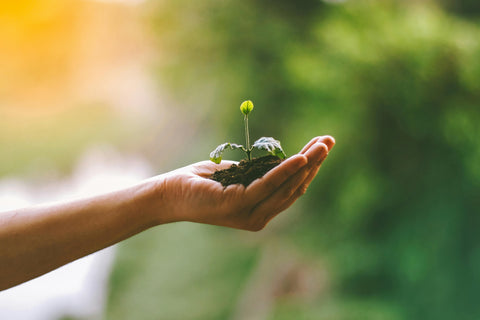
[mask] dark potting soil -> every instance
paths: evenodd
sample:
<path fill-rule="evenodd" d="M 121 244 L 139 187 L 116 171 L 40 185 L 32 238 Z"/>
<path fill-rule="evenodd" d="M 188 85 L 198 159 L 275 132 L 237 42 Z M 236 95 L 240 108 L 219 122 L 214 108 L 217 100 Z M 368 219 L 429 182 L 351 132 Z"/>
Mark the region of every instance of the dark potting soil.
<path fill-rule="evenodd" d="M 220 182 L 225 187 L 232 184 L 242 184 L 246 187 L 252 182 L 258 178 L 260 178 L 270 170 L 282 162 L 284 160 L 272 155 L 268 155 L 266 156 L 252 159 L 251 161 L 245 160 L 240 161 L 237 165 L 233 164 L 230 168 L 217 171 L 211 175 L 210 179 Z"/>

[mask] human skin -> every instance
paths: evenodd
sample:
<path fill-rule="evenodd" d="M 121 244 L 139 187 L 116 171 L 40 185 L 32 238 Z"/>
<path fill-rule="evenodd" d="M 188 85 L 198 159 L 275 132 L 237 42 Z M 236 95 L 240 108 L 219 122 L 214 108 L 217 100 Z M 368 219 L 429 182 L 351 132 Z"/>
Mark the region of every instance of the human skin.
<path fill-rule="evenodd" d="M 254 181 L 248 187 L 238 184 L 224 188 L 221 184 L 208 178 L 214 171 L 227 168 L 234 162 L 224 161 L 217 165 L 210 161 L 199 162 L 143 181 L 134 186 L 110 193 L 63 203 L 48 204 L 0 213 L 0 291 L 9 288 L 39 276 L 70 262 L 119 242 L 152 227 L 173 222 L 187 221 L 228 227 L 252 231 L 260 231 L 274 217 L 294 203 L 305 191 L 317 173 L 322 163 L 335 143 L 331 136 L 321 136 L 313 139 L 297 154 L 284 161 L 261 178 Z"/>

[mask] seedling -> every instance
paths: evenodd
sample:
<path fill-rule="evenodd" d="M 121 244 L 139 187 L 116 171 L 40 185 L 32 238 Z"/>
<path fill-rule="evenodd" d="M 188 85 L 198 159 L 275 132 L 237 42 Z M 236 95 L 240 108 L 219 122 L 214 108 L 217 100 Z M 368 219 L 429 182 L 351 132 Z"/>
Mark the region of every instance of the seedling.
<path fill-rule="evenodd" d="M 243 102 L 240 106 L 241 111 L 244 116 L 245 134 L 246 146 L 236 144 L 227 142 L 220 145 L 213 151 L 210 154 L 210 160 L 218 164 L 221 162 L 223 153 L 227 148 L 234 149 L 241 149 L 246 153 L 248 161 L 251 161 L 251 155 L 254 148 L 267 150 L 269 153 L 282 159 L 286 158 L 286 155 L 281 146 L 279 141 L 271 137 L 262 137 L 254 142 L 250 147 L 250 141 L 248 123 L 248 117 L 249 113 L 253 110 L 253 102 L 249 100 Z"/>

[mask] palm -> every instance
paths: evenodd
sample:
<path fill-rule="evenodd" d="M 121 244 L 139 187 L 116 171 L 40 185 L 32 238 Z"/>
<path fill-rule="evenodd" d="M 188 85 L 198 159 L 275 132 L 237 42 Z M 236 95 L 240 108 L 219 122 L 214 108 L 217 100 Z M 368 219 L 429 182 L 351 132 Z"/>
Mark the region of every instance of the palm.
<path fill-rule="evenodd" d="M 176 170 L 167 175 L 166 183 L 166 190 L 168 190 L 168 196 L 176 207 L 176 211 L 183 217 L 195 222 L 202 222 L 207 219 L 210 223 L 223 225 L 222 221 L 224 220 L 226 213 L 234 208 L 240 208 L 246 190 L 243 185 L 232 185 L 227 188 L 225 188 L 219 183 L 208 178 L 216 171 L 229 167 L 234 162 L 228 161 L 223 161 L 219 166 L 209 161 L 202 161 Z M 194 215 L 191 214 L 192 207 L 196 211 Z"/>
<path fill-rule="evenodd" d="M 305 190 L 317 172 L 321 163 L 334 143 L 332 137 L 316 137 L 298 154 L 286 160 L 266 174 L 263 178 L 255 180 L 246 188 L 240 184 L 231 185 L 225 188 L 218 182 L 212 180 L 208 177 L 217 170 L 228 168 L 234 161 L 223 161 L 218 165 L 208 161 L 199 162 L 179 169 L 166 174 L 164 182 L 165 186 L 164 190 L 168 190 L 166 198 L 175 214 L 180 220 L 205 223 L 249 230 L 258 230 L 263 228 L 270 219 L 290 206 Z"/>

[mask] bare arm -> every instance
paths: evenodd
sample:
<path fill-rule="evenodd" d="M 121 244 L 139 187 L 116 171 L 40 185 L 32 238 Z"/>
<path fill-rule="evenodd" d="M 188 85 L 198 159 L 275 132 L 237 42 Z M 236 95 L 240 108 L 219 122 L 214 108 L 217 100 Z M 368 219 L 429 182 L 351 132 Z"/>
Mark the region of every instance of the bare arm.
<path fill-rule="evenodd" d="M 241 185 L 234 185 L 224 188 L 219 183 L 206 178 L 215 170 L 228 167 L 232 162 L 224 161 L 219 165 L 208 162 L 201 162 L 146 180 L 135 186 L 115 192 L 94 197 L 69 202 L 33 207 L 0 213 L 0 291 L 41 275 L 74 260 L 109 246 L 154 226 L 177 221 L 188 221 L 211 224 L 254 231 L 260 230 L 276 215 L 287 208 L 301 195 L 305 192 L 334 143 L 333 138 L 326 136 L 312 139 L 299 154 L 288 159 L 246 188 Z"/>
<path fill-rule="evenodd" d="M 28 208 L 4 213 L 0 215 L 0 289 L 4 289 L 36 277 L 74 260 L 109 246 L 153 226 L 155 222 L 147 209 L 150 193 L 148 189 L 150 182 L 126 189 L 117 192 L 70 202 Z"/>

